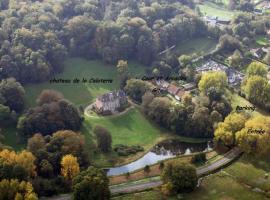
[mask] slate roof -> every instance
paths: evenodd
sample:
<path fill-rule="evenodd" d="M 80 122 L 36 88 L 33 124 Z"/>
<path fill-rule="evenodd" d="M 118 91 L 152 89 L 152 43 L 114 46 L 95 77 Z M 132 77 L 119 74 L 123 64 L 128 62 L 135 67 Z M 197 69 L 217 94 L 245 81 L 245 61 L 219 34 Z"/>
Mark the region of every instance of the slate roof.
<path fill-rule="evenodd" d="M 113 91 L 102 95 L 98 97 L 98 101 L 99 100 L 103 102 L 108 102 L 113 101 L 117 99 L 127 98 L 126 97 L 126 95 L 124 91 L 122 90 L 118 90 L 120 91 Z"/>

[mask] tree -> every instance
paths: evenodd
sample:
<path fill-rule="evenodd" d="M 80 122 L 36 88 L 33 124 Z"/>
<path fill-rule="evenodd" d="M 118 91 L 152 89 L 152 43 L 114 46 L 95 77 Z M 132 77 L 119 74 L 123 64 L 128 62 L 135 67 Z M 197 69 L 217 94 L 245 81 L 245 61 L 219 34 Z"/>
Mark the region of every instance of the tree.
<path fill-rule="evenodd" d="M 128 79 L 128 65 L 127 61 L 121 60 L 119 60 L 117 66 L 117 70 L 120 81 L 120 87 L 123 88 L 126 86 L 126 82 Z"/>
<path fill-rule="evenodd" d="M 66 155 L 62 158 L 61 165 L 62 166 L 61 173 L 67 180 L 71 180 L 80 172 L 80 168 L 78 162 L 77 163 L 77 158 L 70 154 Z"/>
<path fill-rule="evenodd" d="M 225 73 L 223 72 L 208 72 L 203 74 L 201 79 L 199 83 L 199 88 L 202 93 L 207 94 L 207 93 L 210 88 L 214 88 L 219 91 L 223 93 L 224 93 L 225 89 L 226 88 L 228 84 L 227 81 L 227 77 Z"/>
<path fill-rule="evenodd" d="M 192 59 L 192 57 L 187 55 L 181 55 L 178 60 L 180 65 L 184 68 L 185 67 L 189 64 L 191 63 Z"/>
<path fill-rule="evenodd" d="M 108 200 L 110 199 L 109 180 L 108 178 L 102 169 L 98 169 L 94 167 L 90 166 L 87 170 L 83 171 L 80 173 L 74 178 L 72 183 L 73 195 L 74 200 L 94 200 L 99 199 Z"/>
<path fill-rule="evenodd" d="M 44 139 L 42 135 L 40 134 L 35 134 L 33 137 L 29 138 L 27 145 L 27 149 L 31 152 L 34 152 L 38 150 L 43 149 L 45 148 L 45 144 L 46 144 Z"/>
<path fill-rule="evenodd" d="M 169 122 L 171 110 L 172 106 L 170 100 L 167 99 L 169 98 L 161 97 L 157 97 L 153 99 L 153 100 L 149 105 L 149 107 L 146 112 L 149 117 L 157 123 L 165 127 L 169 127 Z"/>
<path fill-rule="evenodd" d="M 127 81 L 127 85 L 126 85 L 125 89 L 128 95 L 134 100 L 140 103 L 142 102 L 142 97 L 146 92 L 151 90 L 152 87 L 153 89 L 153 85 L 148 82 L 141 80 L 135 79 L 131 79 Z"/>
<path fill-rule="evenodd" d="M 117 71 L 119 75 L 122 75 L 127 73 L 128 71 L 128 62 L 123 60 L 119 60 L 117 66 Z"/>
<path fill-rule="evenodd" d="M 97 139 L 98 147 L 102 152 L 106 153 L 111 151 L 111 147 L 112 141 L 111 133 L 105 128 L 101 126 L 97 126 L 94 128 L 94 132 L 95 134 Z"/>
<path fill-rule="evenodd" d="M 235 113 L 231 114 L 225 118 L 224 122 L 219 123 L 214 133 L 215 137 L 214 139 L 217 143 L 221 143 L 225 145 L 230 146 L 236 145 L 236 140 L 235 136 L 236 132 L 237 132 L 243 129 L 247 120 L 247 117 L 242 114 L 238 113 Z"/>
<path fill-rule="evenodd" d="M 253 103 L 265 108 L 269 109 L 270 103 L 270 94 L 269 96 L 270 89 L 270 85 L 267 80 L 268 79 L 255 75 L 257 76 L 252 76 L 247 79 L 244 83 L 242 87 L 242 88 L 246 95 L 249 100 Z"/>
<path fill-rule="evenodd" d="M 51 134 L 59 130 L 63 130 L 67 129 L 76 131 L 80 129 L 82 122 L 83 118 L 81 117 L 79 112 L 77 108 L 71 103 L 62 99 L 56 102 L 46 103 L 40 106 L 35 107 L 30 109 L 23 115 L 19 119 L 17 126 L 19 132 L 25 136 L 31 136 L 36 133 L 41 133 L 42 135 L 46 135 Z"/>
<path fill-rule="evenodd" d="M 0 183 L 0 199 L 5 200 L 38 200 L 38 198 L 36 194 L 35 194 L 32 186 L 30 182 L 26 182 L 24 181 L 20 182 L 16 179 L 6 180 L 8 179 L 2 179 Z"/>
<path fill-rule="evenodd" d="M 259 62 L 253 62 L 248 66 L 247 71 L 247 76 L 254 76 L 258 75 L 256 76 L 266 77 L 268 70 L 266 65 Z"/>
<path fill-rule="evenodd" d="M 5 100 L 4 105 L 8 106 L 11 110 L 15 110 L 17 112 L 23 111 L 22 110 L 24 106 L 24 96 L 25 92 L 24 89 L 20 83 L 18 82 L 13 78 L 8 78 L 10 79 L 3 79 L 0 83 L 0 94 L 4 99 Z"/>
<path fill-rule="evenodd" d="M 62 99 L 64 99 L 63 95 L 59 92 L 52 90 L 43 90 L 38 97 L 36 101 L 39 106 L 40 104 L 40 106 L 46 103 L 48 104 L 53 102 L 57 102 Z"/>
<path fill-rule="evenodd" d="M 241 52 L 239 50 L 235 50 L 232 56 L 230 57 L 229 58 L 229 62 L 230 66 L 237 68 L 241 66 L 242 58 Z"/>
<path fill-rule="evenodd" d="M 3 121 L 4 121 L 8 119 L 9 119 L 10 115 L 10 110 L 8 106 L 3 106 L 5 105 L 0 104 L 0 122 Z"/>
<path fill-rule="evenodd" d="M 244 128 L 236 133 L 236 137 L 237 143 L 241 149 L 245 152 L 250 154 L 264 156 L 268 156 L 270 152 L 269 141 L 270 143 L 270 120 L 268 117 L 260 116 L 251 119 L 247 121 Z"/>
<path fill-rule="evenodd" d="M 197 176 L 195 167 L 187 163 L 175 162 L 169 162 L 165 167 L 163 171 L 161 176 L 164 183 L 164 184 L 171 183 L 172 185 L 172 190 L 177 193 L 182 192 L 190 192 L 196 188 L 198 178 Z"/>
<path fill-rule="evenodd" d="M 12 166 L 14 167 L 15 165 L 20 166 L 24 170 L 27 175 L 27 177 L 34 177 L 36 174 L 36 167 L 35 162 L 36 158 L 35 157 L 31 152 L 25 151 L 25 150 L 19 153 L 14 152 L 7 149 L 3 149 L 5 150 L 0 151 L 0 157 L 3 163 L 3 164 Z"/>

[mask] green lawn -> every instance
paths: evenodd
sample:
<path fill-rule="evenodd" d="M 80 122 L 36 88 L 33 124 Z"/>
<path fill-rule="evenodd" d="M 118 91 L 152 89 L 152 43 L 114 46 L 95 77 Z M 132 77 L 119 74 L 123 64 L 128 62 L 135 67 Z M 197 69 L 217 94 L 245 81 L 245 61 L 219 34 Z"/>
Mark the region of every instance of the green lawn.
<path fill-rule="evenodd" d="M 17 135 L 17 131 L 15 125 L 13 127 L 3 128 L 2 131 L 4 138 L 3 143 L 6 145 L 13 147 L 14 150 L 19 151 L 25 148 L 26 144 L 23 143 L 19 141 L 19 137 Z"/>
<path fill-rule="evenodd" d="M 170 135 L 166 134 L 162 134 L 160 129 L 148 121 L 137 109 L 133 108 L 123 115 L 119 116 L 103 117 L 96 117 L 98 116 L 90 117 L 86 117 L 83 127 L 82 132 L 85 135 L 87 142 L 89 148 L 92 148 L 95 136 L 94 138 L 93 130 L 96 125 L 100 125 L 106 128 L 111 132 L 112 138 L 112 145 L 120 144 L 131 145 L 138 145 L 143 146 L 146 150 L 152 147 L 156 143 L 162 139 Z M 125 157 L 118 157 L 114 152 L 109 154 L 95 154 L 93 160 L 97 166 L 110 166 L 116 164 L 122 163 L 128 161 Z"/>
<path fill-rule="evenodd" d="M 256 36 L 256 43 L 261 46 L 265 46 L 269 45 L 269 39 L 265 36 L 263 35 L 259 35 L 261 36 Z"/>
<path fill-rule="evenodd" d="M 254 188 L 259 188 L 265 191 L 268 191 L 270 198 L 270 176 L 269 178 L 265 178 L 265 174 L 266 174 L 270 172 L 270 159 L 259 159 L 261 158 L 245 155 L 243 157 L 233 164 L 224 170 L 233 177 L 239 182 L 242 182 Z"/>
<path fill-rule="evenodd" d="M 189 194 L 185 194 L 184 196 L 186 200 L 193 200 L 197 199 L 204 200 L 218 200 L 216 199 L 225 200 L 235 200 L 239 199 L 244 200 L 252 200 L 256 199 L 261 200 L 267 199 L 267 197 L 262 194 L 261 194 L 254 192 L 237 181 L 221 172 L 218 173 L 213 175 L 205 178 L 203 180 L 201 186 L 191 193 Z"/>
<path fill-rule="evenodd" d="M 180 55 L 185 54 L 190 54 L 197 53 L 198 55 L 202 55 L 206 54 L 215 49 L 217 43 L 218 42 L 210 38 L 204 37 L 206 38 L 196 38 L 185 42 L 177 45 L 175 49 L 174 50 L 175 53 Z"/>
<path fill-rule="evenodd" d="M 231 94 L 232 93 L 228 92 L 226 94 L 229 98 L 230 96 L 231 102 L 232 110 L 235 111 L 237 106 L 252 106 L 254 105 L 249 102 L 249 101 L 235 93 Z M 269 116 L 269 113 L 265 112 L 265 110 L 262 110 L 256 107 L 255 111 L 253 112 L 248 112 L 253 115 L 252 116 L 256 117 L 257 116 Z"/>
<path fill-rule="evenodd" d="M 233 18 L 234 14 L 238 13 L 235 11 L 231 11 L 223 7 L 221 7 L 216 4 L 207 1 L 200 5 L 199 6 L 199 7 L 202 13 L 207 16 L 211 16 L 220 17 L 218 18 L 229 20 Z"/>
<path fill-rule="evenodd" d="M 100 61 L 91 61 L 80 58 L 70 58 L 65 61 L 65 67 L 63 72 L 55 76 L 55 78 L 72 79 L 76 78 L 81 79 L 85 78 L 88 79 L 92 78 L 113 79 L 113 83 L 106 84 L 102 83 L 94 84 L 96 83 L 88 84 L 90 83 L 68 84 L 51 83 L 48 81 L 43 83 L 26 85 L 25 87 L 26 93 L 26 101 L 28 106 L 34 106 L 36 99 L 42 90 L 47 89 L 53 89 L 59 91 L 64 94 L 65 98 L 69 100 L 75 104 L 84 106 L 93 101 L 95 97 L 102 94 L 115 89 L 119 88 L 119 82 L 117 78 L 117 74 L 116 67 L 112 65 L 107 65 Z M 132 61 L 129 65 L 129 70 L 131 75 L 137 76 L 144 75 L 145 67 Z"/>

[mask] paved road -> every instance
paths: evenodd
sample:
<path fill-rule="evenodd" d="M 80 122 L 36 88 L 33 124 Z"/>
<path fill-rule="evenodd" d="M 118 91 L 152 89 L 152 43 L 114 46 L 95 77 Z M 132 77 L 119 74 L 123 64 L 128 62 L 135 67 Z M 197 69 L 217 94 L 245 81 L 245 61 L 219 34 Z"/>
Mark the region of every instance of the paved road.
<path fill-rule="evenodd" d="M 208 165 L 202 166 L 204 167 L 197 168 L 197 175 L 200 177 L 210 173 L 227 165 L 241 155 L 242 151 L 238 148 L 235 148 L 224 154 L 224 157 Z M 155 181 L 144 183 L 140 183 L 133 185 L 120 187 L 122 186 L 116 187 L 114 186 L 110 188 L 112 194 L 128 193 L 137 192 L 156 187 L 162 185 L 162 181 L 157 180 Z M 46 198 L 46 200 L 71 200 L 71 195 L 66 194 L 60 197 L 50 198 Z"/>
<path fill-rule="evenodd" d="M 242 152 L 240 149 L 236 148 L 235 148 L 224 154 L 224 157 L 208 165 L 198 168 L 197 169 L 197 174 L 200 178 L 202 176 L 210 173 L 225 166 L 231 162 L 239 156 Z M 124 193 L 128 193 L 141 191 L 155 187 L 162 185 L 162 181 L 154 181 L 150 182 L 144 183 L 139 183 L 135 185 L 129 186 L 125 186 L 117 188 L 111 188 L 111 193 L 113 194 Z"/>

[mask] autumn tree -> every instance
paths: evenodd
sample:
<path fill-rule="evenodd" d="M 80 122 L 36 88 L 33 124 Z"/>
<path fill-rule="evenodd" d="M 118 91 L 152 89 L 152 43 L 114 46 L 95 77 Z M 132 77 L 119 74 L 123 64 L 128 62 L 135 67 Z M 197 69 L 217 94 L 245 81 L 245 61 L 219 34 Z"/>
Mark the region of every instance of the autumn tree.
<path fill-rule="evenodd" d="M 112 141 L 111 133 L 105 128 L 101 126 L 96 126 L 94 129 L 95 136 L 96 134 L 98 148 L 103 152 L 106 153 L 111 151 L 111 147 Z"/>
<path fill-rule="evenodd" d="M 57 102 L 62 99 L 64 99 L 63 95 L 61 93 L 54 90 L 50 90 L 46 89 L 47 90 L 43 90 L 38 97 L 36 101 L 38 105 L 42 105 L 46 103 L 49 104 L 47 103 Z"/>
<path fill-rule="evenodd" d="M 61 173 L 67 180 L 71 180 L 80 172 L 80 168 L 78 162 L 77 163 L 77 158 L 70 154 L 66 155 L 62 158 L 61 165 L 62 166 Z"/>
<path fill-rule="evenodd" d="M 235 113 L 231 114 L 225 118 L 224 122 L 219 123 L 214 133 L 215 137 L 214 139 L 218 144 L 221 143 L 225 145 L 230 146 L 236 145 L 236 133 L 244 128 L 247 117 L 242 114 L 238 113 Z"/>
<path fill-rule="evenodd" d="M 123 88 L 126 86 L 126 82 L 128 79 L 128 62 L 123 60 L 119 60 L 117 66 L 117 70 L 120 81 L 120 87 Z"/>
<path fill-rule="evenodd" d="M 32 186 L 30 182 L 24 182 L 26 181 L 19 182 L 18 180 L 14 179 L 9 180 L 5 179 L 2 179 L 0 183 L 0 199 L 3 200 L 38 200 L 38 196 L 35 194 Z"/>
<path fill-rule="evenodd" d="M 223 72 L 208 72 L 203 74 L 201 79 L 199 83 L 199 88 L 202 93 L 207 94 L 207 93 L 209 89 L 214 87 L 215 89 L 224 93 L 225 89 L 226 88 L 228 84 L 227 81 L 227 77 L 225 73 Z"/>
<path fill-rule="evenodd" d="M 19 153 L 14 152 L 16 151 L 7 150 L 9 149 L 5 149 L 1 151 L 0 152 L 0 157 L 2 160 L 4 164 L 13 165 L 17 165 L 22 167 L 26 172 L 28 177 L 34 177 L 36 174 L 36 167 L 35 162 L 36 158 L 35 157 L 32 153 L 25 150 Z"/>
<path fill-rule="evenodd" d="M 255 155 L 267 156 L 270 152 L 269 141 L 270 143 L 270 121 L 269 117 L 259 116 L 246 121 L 244 128 L 236 133 L 236 139 L 237 143 L 242 150 L 247 153 Z"/>
<path fill-rule="evenodd" d="M 247 97 L 251 102 L 260 106 L 264 108 L 270 109 L 270 85 L 267 80 L 267 79 L 257 75 L 253 76 L 250 76 L 244 83 L 242 87 L 243 90 Z"/>
<path fill-rule="evenodd" d="M 259 62 L 253 62 L 248 66 L 247 71 L 247 76 L 257 76 L 266 77 L 267 73 L 268 70 L 266 65 Z"/>
<path fill-rule="evenodd" d="M 110 199 L 109 180 L 108 178 L 102 169 L 99 169 L 91 166 L 86 170 L 81 172 L 74 178 L 72 183 L 73 195 L 74 200 L 92 200 L 99 199 L 108 200 Z"/>

